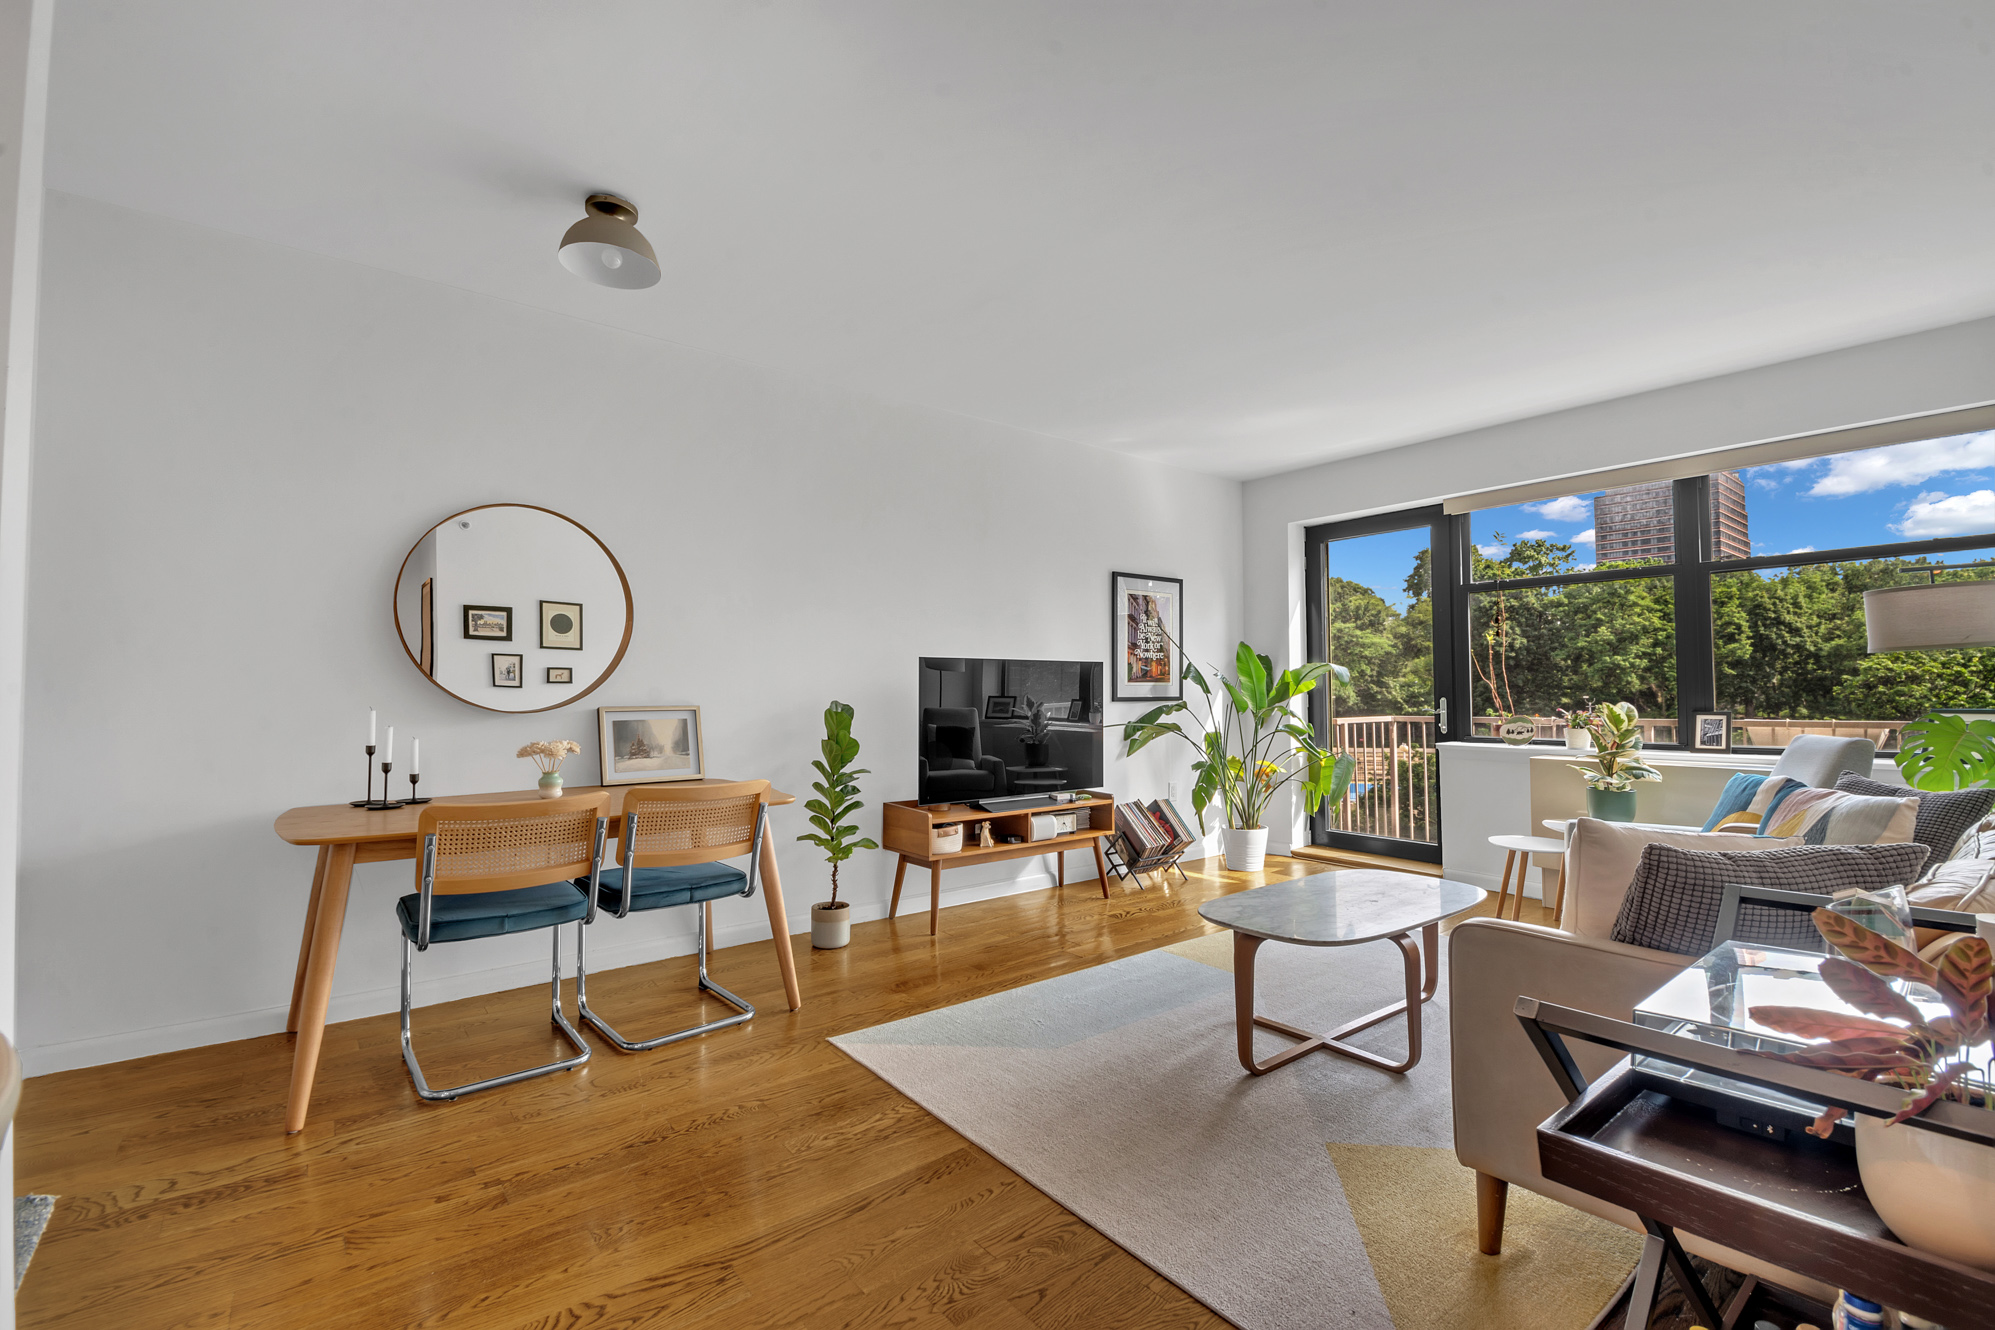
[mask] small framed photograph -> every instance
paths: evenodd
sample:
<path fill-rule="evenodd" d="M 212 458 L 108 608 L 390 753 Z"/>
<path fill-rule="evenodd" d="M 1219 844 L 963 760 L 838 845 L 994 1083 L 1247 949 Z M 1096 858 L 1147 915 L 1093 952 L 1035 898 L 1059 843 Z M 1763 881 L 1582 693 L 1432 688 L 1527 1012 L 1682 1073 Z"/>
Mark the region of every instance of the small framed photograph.
<path fill-rule="evenodd" d="M 470 605 L 463 605 L 463 638 L 498 641 L 512 641 L 512 607 Z"/>
<path fill-rule="evenodd" d="M 1066 719 L 1071 722 L 1082 721 L 1086 720 L 1085 705 L 1081 699 L 1077 698 L 1070 701 Z"/>
<path fill-rule="evenodd" d="M 1114 636 L 1111 663 L 1111 698 L 1118 701 L 1147 700 L 1177 701 L 1183 699 L 1183 583 L 1181 579 L 1116 572 L 1112 574 L 1111 616 Z"/>
<path fill-rule="evenodd" d="M 606 786 L 702 779 L 704 775 L 703 746 L 698 705 L 652 707 L 598 707 L 601 784 Z"/>
<path fill-rule="evenodd" d="M 543 649 L 572 650 L 583 650 L 582 605 L 578 603 L 544 601 L 540 603 L 540 644 Z"/>
<path fill-rule="evenodd" d="M 1016 707 L 1016 695 L 994 695 L 987 696 L 984 717 L 988 720 L 1004 720 L 1013 718 Z"/>
<path fill-rule="evenodd" d="M 523 655 L 511 653 L 491 653 L 492 686 L 502 688 L 523 688 Z"/>
<path fill-rule="evenodd" d="M 1732 744 L 1732 712 L 1728 711 L 1693 712 L 1691 748 L 1695 751 L 1706 752 L 1730 752 Z"/>
<path fill-rule="evenodd" d="M 545 682 L 549 684 L 556 684 L 571 685 L 574 681 L 572 667 L 556 667 L 550 666 L 545 669 Z"/>

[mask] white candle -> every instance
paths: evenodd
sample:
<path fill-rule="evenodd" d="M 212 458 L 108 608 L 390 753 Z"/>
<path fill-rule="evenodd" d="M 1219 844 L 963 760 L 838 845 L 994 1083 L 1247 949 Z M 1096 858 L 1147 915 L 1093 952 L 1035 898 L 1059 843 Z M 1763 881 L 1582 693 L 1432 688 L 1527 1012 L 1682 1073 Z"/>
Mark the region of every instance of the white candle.
<path fill-rule="evenodd" d="M 391 724 L 387 731 L 387 745 L 383 759 L 385 763 L 392 765 L 394 745 L 394 728 Z"/>
<path fill-rule="evenodd" d="M 376 711 L 370 707 L 369 716 L 369 730 L 368 747 L 375 747 L 377 740 L 376 729 Z"/>
<path fill-rule="evenodd" d="M 411 775 L 420 775 L 420 738 L 415 738 L 412 742 L 412 753 L 410 767 Z"/>

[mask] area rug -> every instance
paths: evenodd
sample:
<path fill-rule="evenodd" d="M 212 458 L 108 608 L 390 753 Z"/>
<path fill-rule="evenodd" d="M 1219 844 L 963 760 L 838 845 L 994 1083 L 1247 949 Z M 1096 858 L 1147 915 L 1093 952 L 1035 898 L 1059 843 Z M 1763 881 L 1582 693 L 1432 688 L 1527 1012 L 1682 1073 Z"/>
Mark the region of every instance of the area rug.
<path fill-rule="evenodd" d="M 16 1198 L 14 1214 L 14 1266 L 18 1290 L 52 1215 L 57 1196 L 44 1194 L 30 1194 Z"/>
<path fill-rule="evenodd" d="M 1453 1158 L 1445 988 L 1424 1011 L 1422 1063 L 1399 1077 L 1329 1054 L 1313 1054 L 1261 1078 L 1245 1076 L 1235 1057 L 1230 934 L 1221 933 L 833 1039 L 833 1043 L 1241 1330 L 1288 1330 L 1293 1327 L 1523 1327 L 1583 1330 L 1614 1297 L 1640 1254 L 1636 1234 L 1513 1188 L 1502 1257 L 1476 1251 L 1473 1175 Z M 1329 950 L 1267 944 L 1258 957 L 1259 1010 L 1307 1028 L 1330 1029 L 1394 999 L 1404 981 L 1397 949 L 1383 943 Z M 1404 1050 L 1403 1017 L 1351 1041 L 1380 1053 Z M 1263 1057 L 1289 1045 L 1278 1034 L 1261 1033 Z"/>

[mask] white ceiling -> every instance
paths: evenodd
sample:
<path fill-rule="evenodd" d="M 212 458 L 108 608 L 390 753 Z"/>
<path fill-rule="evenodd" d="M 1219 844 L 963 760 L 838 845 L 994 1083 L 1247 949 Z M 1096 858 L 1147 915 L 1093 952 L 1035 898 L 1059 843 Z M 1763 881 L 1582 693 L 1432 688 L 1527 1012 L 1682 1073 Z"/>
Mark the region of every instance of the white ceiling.
<path fill-rule="evenodd" d="M 194 0 L 173 4 L 58 0 L 48 180 L 53 188 L 482 292 L 906 401 L 1227 475 L 1248 476 L 1995 313 L 1995 0 L 1554 0 L 1292 3 L 1048 0 L 556 4 L 521 0 Z M 636 293 L 587 286 L 557 266 L 557 238 L 598 188 L 632 197 L 665 268 L 661 284 Z"/>

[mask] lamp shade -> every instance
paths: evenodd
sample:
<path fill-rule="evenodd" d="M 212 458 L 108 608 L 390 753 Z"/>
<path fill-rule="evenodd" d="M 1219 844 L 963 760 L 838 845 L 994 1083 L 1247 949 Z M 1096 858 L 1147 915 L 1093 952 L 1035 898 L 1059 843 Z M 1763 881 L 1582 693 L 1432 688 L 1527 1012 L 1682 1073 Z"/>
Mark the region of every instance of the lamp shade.
<path fill-rule="evenodd" d="M 1995 646 L 1995 580 L 1910 585 L 1869 590 L 1863 594 L 1869 652 L 1873 653 L 1908 650 L 1938 650 Z"/>
<path fill-rule="evenodd" d="M 561 242 L 559 255 L 565 269 L 595 284 L 620 289 L 641 289 L 659 282 L 661 274 L 652 246 L 635 225 L 638 215 L 635 207 L 619 197 L 596 193 L 587 197 L 587 215 L 568 229 Z"/>

